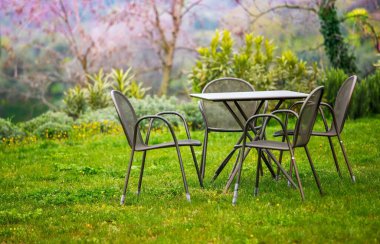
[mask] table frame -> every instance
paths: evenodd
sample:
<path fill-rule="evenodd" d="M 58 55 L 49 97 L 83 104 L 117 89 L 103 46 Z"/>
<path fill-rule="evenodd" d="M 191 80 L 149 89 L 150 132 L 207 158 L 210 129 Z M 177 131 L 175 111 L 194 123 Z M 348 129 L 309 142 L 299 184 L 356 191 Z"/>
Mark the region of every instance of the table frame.
<path fill-rule="evenodd" d="M 279 108 L 285 100 L 296 99 L 305 99 L 309 94 L 291 91 L 283 90 L 276 90 L 272 91 L 263 91 L 241 92 L 212 93 L 189 94 L 192 97 L 199 98 L 205 100 L 216 102 L 222 102 L 242 129 L 244 129 L 244 123 L 239 118 L 228 103 L 232 101 L 237 108 L 239 112 L 246 121 L 249 119 L 239 104 L 239 101 L 261 101 L 254 114 L 254 115 L 258 114 L 265 101 L 270 100 L 276 100 L 278 101 L 274 109 L 275 110 L 279 109 Z M 227 164 L 237 149 L 238 148 L 234 147 L 220 165 L 216 171 L 212 180 L 214 181 L 219 175 Z M 227 182 L 225 189 L 226 192 L 231 184 L 237 172 L 236 167 L 237 163 L 235 161 L 235 164 Z M 272 175 L 275 179 L 276 175 L 268 159 L 265 158 L 264 154 L 262 154 L 262 158 Z M 251 140 L 256 140 L 258 136 L 257 137 L 257 132 L 254 128 L 254 126 L 251 126 L 252 131 L 256 135 L 253 139 L 250 135 L 249 138 Z M 203 175 L 205 169 L 205 165 L 203 163 L 201 166 L 201 174 Z M 236 144 L 240 144 L 243 139 L 243 134 L 239 139 Z M 267 153 L 270 159 L 274 155 Z M 244 156 L 245 157 L 248 155 L 249 151 L 248 149 Z"/>

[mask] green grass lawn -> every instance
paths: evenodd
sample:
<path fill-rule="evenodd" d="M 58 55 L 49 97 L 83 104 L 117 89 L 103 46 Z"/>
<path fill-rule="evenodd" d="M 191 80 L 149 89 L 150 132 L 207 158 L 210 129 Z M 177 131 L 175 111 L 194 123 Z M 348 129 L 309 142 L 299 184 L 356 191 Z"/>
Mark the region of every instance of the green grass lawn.
<path fill-rule="evenodd" d="M 340 149 L 338 157 L 344 178 L 338 178 L 326 138 L 313 138 L 308 145 L 325 192 L 324 196 L 320 197 L 303 149 L 295 152 L 307 200 L 302 202 L 298 191 L 288 187 L 284 178 L 276 183 L 265 168 L 258 197 L 252 196 L 257 154 L 252 151 L 244 166 L 237 207 L 231 206 L 232 192 L 223 195 L 222 191 L 232 164 L 222 173 L 215 183 L 210 182 L 213 173 L 239 135 L 211 134 L 204 190 L 199 187 L 189 148 L 182 148 L 182 152 L 191 195 L 192 203 L 186 201 L 175 148 L 148 152 L 141 196 L 135 196 L 142 153 L 138 153 L 132 169 L 130 185 L 125 206 L 120 206 L 119 202 L 130 151 L 123 135 L 96 135 L 85 140 L 73 139 L 58 141 L 43 140 L 33 144 L 16 146 L 0 146 L 0 242 L 56 242 L 60 241 L 119 242 L 199 242 L 306 242 L 359 242 L 378 243 L 380 234 L 380 159 L 379 148 L 380 116 L 347 122 L 343 137 L 358 183 L 351 183 Z M 203 140 L 203 132 L 191 132 L 194 138 Z M 167 135 L 158 134 L 156 141 L 169 140 Z M 195 149 L 200 162 L 201 147 Z M 284 162 L 289 163 L 288 154 Z M 338 144 L 334 138 L 336 149 Z"/>

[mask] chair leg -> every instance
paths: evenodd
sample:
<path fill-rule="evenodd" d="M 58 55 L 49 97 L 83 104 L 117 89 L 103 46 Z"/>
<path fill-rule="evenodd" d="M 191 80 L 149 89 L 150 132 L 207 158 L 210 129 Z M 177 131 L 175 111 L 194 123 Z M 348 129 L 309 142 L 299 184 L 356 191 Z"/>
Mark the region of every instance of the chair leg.
<path fill-rule="evenodd" d="M 202 153 L 201 170 L 201 177 L 203 181 L 205 174 L 206 158 L 207 149 L 208 137 L 208 133 L 209 133 L 207 129 L 207 127 L 205 130 L 203 146 Z"/>
<path fill-rule="evenodd" d="M 276 175 L 274 171 L 270 160 L 271 160 L 270 156 L 269 155 L 268 153 L 268 160 L 265 156 L 264 152 L 261 150 L 260 149 L 261 153 L 261 157 L 271 174 L 272 178 L 276 179 Z M 263 168 L 261 164 L 260 169 L 261 176 L 263 176 Z"/>
<path fill-rule="evenodd" d="M 256 180 L 255 184 L 254 195 L 257 196 L 259 191 L 259 182 L 260 174 L 259 170 L 261 167 L 261 160 L 262 156 L 261 149 L 259 149 L 258 152 L 258 160 L 256 174 Z"/>
<path fill-rule="evenodd" d="M 280 151 L 279 158 L 279 163 L 282 164 L 283 151 Z M 280 168 L 277 168 L 277 171 L 276 180 L 279 180 L 280 174 Z M 282 138 L 282 142 L 285 142 L 285 138 L 284 135 Z"/>
<path fill-rule="evenodd" d="M 339 176 L 339 177 L 343 177 L 342 176 L 338 162 L 337 158 L 333 144 L 331 137 L 328 137 L 330 147 L 333 157 L 337 172 L 338 172 Z"/>
<path fill-rule="evenodd" d="M 236 181 L 234 189 L 232 204 L 234 206 L 236 205 L 238 194 L 238 190 L 241 177 L 241 175 L 243 164 L 245 158 L 244 156 L 245 154 L 244 145 L 241 150 L 240 157 L 240 161 L 238 166 L 237 164 L 237 171 L 238 169 Z"/>
<path fill-rule="evenodd" d="M 297 188 L 297 186 L 292 179 L 292 178 L 287 172 L 281 165 L 277 160 L 273 154 L 270 150 L 268 150 L 268 154 L 275 163 L 277 166 L 281 171 L 284 175 L 288 181 L 288 184 L 290 184 L 296 188 Z"/>
<path fill-rule="evenodd" d="M 294 155 L 294 153 L 291 148 L 290 152 L 291 154 L 291 161 L 292 161 L 291 165 L 293 165 L 297 180 L 299 189 L 301 196 L 302 200 L 305 200 L 304 192 L 303 189 L 299 175 L 298 169 L 296 163 Z"/>
<path fill-rule="evenodd" d="M 233 169 L 230 174 L 226 185 L 223 192 L 226 193 L 230 187 L 234 178 L 238 172 L 238 169 L 237 165 L 238 165 L 239 156 L 238 157 L 235 164 Z M 252 148 L 247 148 L 245 151 L 243 160 L 245 160 L 249 153 L 251 149 Z M 241 153 L 238 154 L 240 155 Z"/>
<path fill-rule="evenodd" d="M 137 195 L 139 196 L 140 194 L 142 182 L 143 175 L 145 164 L 145 162 L 147 151 L 144 151 L 143 153 L 142 162 L 141 166 L 139 179 L 138 186 Z"/>
<path fill-rule="evenodd" d="M 232 175 L 236 168 L 239 162 L 241 150 L 239 150 L 238 154 L 232 169 L 229 175 L 228 179 L 232 177 Z"/>
<path fill-rule="evenodd" d="M 356 183 L 356 179 L 352 171 L 352 169 L 349 163 L 345 148 L 343 144 L 343 142 L 340 137 L 339 132 L 338 134 L 338 138 L 340 146 L 344 156 L 345 161 L 351 177 L 352 182 Z"/>
<path fill-rule="evenodd" d="M 307 146 L 304 147 L 304 148 L 308 158 L 309 162 L 311 168 L 317 185 L 319 190 L 320 194 L 323 195 L 323 193 L 319 178 L 318 177 L 317 173 L 314 167 L 314 165 L 312 161 L 312 159 L 310 155 L 310 153 Z"/>
<path fill-rule="evenodd" d="M 126 174 L 125 179 L 124 187 L 122 196 L 120 202 L 121 205 L 123 205 L 125 201 L 127 188 L 130 174 L 134 155 L 134 149 L 132 149 L 129 163 Z"/>
<path fill-rule="evenodd" d="M 293 177 L 293 167 L 292 158 L 290 161 L 289 169 L 289 173 L 290 177 Z M 290 183 L 288 180 L 288 185 L 290 188 Z"/>
<path fill-rule="evenodd" d="M 183 163 L 179 147 L 178 146 L 177 144 L 176 148 L 177 154 L 179 161 L 181 171 L 182 175 L 183 182 L 186 193 L 186 197 L 189 202 L 191 202 L 190 195 L 188 188 L 188 186 L 185 174 Z"/>
<path fill-rule="evenodd" d="M 201 175 L 201 173 L 199 169 L 196 157 L 193 146 L 190 146 L 191 151 L 193 159 L 194 164 L 196 169 L 197 176 L 199 181 L 199 183 L 202 188 L 204 187 L 203 182 Z"/>

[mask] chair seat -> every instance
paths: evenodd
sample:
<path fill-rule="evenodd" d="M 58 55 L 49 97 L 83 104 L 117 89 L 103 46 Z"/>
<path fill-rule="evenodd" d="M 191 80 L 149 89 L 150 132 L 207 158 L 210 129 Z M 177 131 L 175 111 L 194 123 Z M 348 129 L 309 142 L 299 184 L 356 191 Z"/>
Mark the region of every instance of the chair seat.
<path fill-rule="evenodd" d="M 151 145 L 136 145 L 135 151 L 143 151 L 155 149 L 162 148 L 175 147 L 175 143 L 173 142 L 165 142 L 167 143 L 163 143 Z M 197 140 L 189 139 L 187 140 L 178 140 L 178 145 L 181 146 L 201 146 L 201 142 Z"/>
<path fill-rule="evenodd" d="M 289 147 L 287 143 L 286 142 L 282 142 L 267 140 L 259 140 L 257 141 L 247 142 L 246 145 L 248 147 L 258 148 L 265 149 L 271 149 L 275 150 L 288 151 L 289 149 Z M 240 143 L 239 145 L 235 145 L 235 147 L 240 147 L 242 146 Z"/>
<path fill-rule="evenodd" d="M 337 135 L 336 131 L 334 130 L 329 130 L 328 132 L 324 132 L 314 131 L 310 134 L 313 136 L 319 136 L 332 137 Z M 272 135 L 276 137 L 280 136 L 283 136 L 284 134 L 282 130 L 281 131 L 277 131 Z M 294 134 L 294 130 L 288 130 L 287 133 L 288 135 L 293 136 Z"/>

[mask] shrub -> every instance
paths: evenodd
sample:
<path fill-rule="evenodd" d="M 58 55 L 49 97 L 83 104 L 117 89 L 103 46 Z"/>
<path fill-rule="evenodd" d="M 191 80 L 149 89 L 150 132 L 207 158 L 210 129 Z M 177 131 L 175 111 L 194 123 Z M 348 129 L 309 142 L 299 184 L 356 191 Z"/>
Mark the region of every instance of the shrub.
<path fill-rule="evenodd" d="M 371 75 L 366 78 L 368 93 L 369 105 L 371 113 L 380 113 L 380 69 L 377 69 L 375 73 Z"/>
<path fill-rule="evenodd" d="M 25 136 L 25 133 L 23 132 L 15 125 L 9 120 L 0 118 L 0 139 L 7 138 L 5 139 L 12 138 L 21 138 Z"/>
<path fill-rule="evenodd" d="M 179 112 L 183 114 L 185 117 L 189 127 L 193 130 L 201 129 L 204 128 L 203 119 L 200 111 L 199 110 L 197 103 L 193 102 L 189 102 L 191 103 L 185 103 L 181 104 L 180 109 L 179 107 Z"/>
<path fill-rule="evenodd" d="M 349 114 L 353 118 L 357 118 L 376 113 L 380 113 L 380 70 L 377 70 L 375 73 L 358 82 L 358 83 L 354 91 L 353 97 Z"/>
<path fill-rule="evenodd" d="M 86 99 L 90 108 L 94 110 L 103 108 L 107 107 L 110 103 L 110 98 L 108 93 L 108 89 L 110 85 L 108 81 L 108 76 L 105 76 L 102 69 L 100 69 L 97 74 L 89 75 L 88 73 L 87 77 L 93 82 L 91 83 L 87 83 L 87 90 Z"/>
<path fill-rule="evenodd" d="M 133 98 L 140 99 L 144 98 L 144 97 L 146 93 L 150 88 L 144 88 L 142 85 L 142 83 L 136 83 L 138 82 L 134 80 L 130 83 L 129 88 L 128 97 Z"/>
<path fill-rule="evenodd" d="M 78 118 L 75 123 L 77 124 L 94 122 L 111 121 L 117 122 L 119 121 L 116 113 L 115 108 L 112 106 L 106 108 L 95 110 L 89 110 L 87 111 Z"/>
<path fill-rule="evenodd" d="M 156 96 L 148 96 L 141 100 L 135 99 L 130 99 L 131 103 L 134 108 L 137 115 L 139 117 L 147 115 L 151 115 L 164 111 L 175 111 L 177 107 L 178 101 L 175 97 L 168 97 L 164 96 L 160 97 Z"/>
<path fill-rule="evenodd" d="M 130 98 L 142 99 L 145 95 L 145 93 L 151 88 L 143 88 L 141 83 L 136 83 L 138 82 L 134 79 L 135 75 L 131 72 L 131 67 L 124 72 L 123 69 L 112 69 L 111 73 L 109 75 L 113 82 L 112 87 L 115 90 L 119 91 L 125 95 L 126 96 Z"/>
<path fill-rule="evenodd" d="M 199 57 L 189 76 L 194 92 L 200 92 L 207 83 L 215 79 L 222 77 L 235 77 L 243 79 L 249 82 L 254 86 L 256 90 L 266 90 L 275 88 L 280 89 L 286 88 L 292 90 L 305 91 L 309 92 L 314 86 L 319 73 L 316 65 L 311 66 L 299 59 L 290 51 L 283 52 L 279 57 L 274 58 L 275 45 L 270 41 L 261 36 L 254 36 L 250 34 L 245 35 L 245 44 L 237 51 L 233 51 L 234 42 L 229 31 L 225 31 L 221 32 L 217 31 L 212 39 L 209 47 L 202 47 L 198 49 Z"/>
<path fill-rule="evenodd" d="M 367 97 L 367 87 L 366 82 L 367 81 L 363 80 L 357 83 L 355 88 L 350 106 L 348 113 L 351 118 L 358 118 L 369 114 L 369 103 Z"/>
<path fill-rule="evenodd" d="M 73 124 L 73 119 L 64 113 L 62 112 L 55 112 L 49 111 L 33 119 L 26 122 L 20 123 L 20 128 L 22 128 L 26 133 L 31 134 L 35 134 L 35 131 L 39 128 L 49 123 L 53 123 L 70 126 Z"/>
<path fill-rule="evenodd" d="M 130 89 L 129 85 L 133 79 L 134 79 L 135 75 L 131 73 L 131 67 L 124 72 L 123 69 L 112 69 L 110 75 L 109 73 L 109 77 L 113 80 L 112 88 L 115 90 L 119 91 L 127 97 Z"/>
<path fill-rule="evenodd" d="M 63 139 L 68 137 L 72 129 L 72 127 L 68 125 L 63 124 L 54 122 L 48 122 L 38 127 L 35 131 L 35 135 L 41 138 L 52 139 Z"/>
<path fill-rule="evenodd" d="M 76 87 L 70 89 L 64 93 L 64 97 L 63 101 L 65 106 L 64 107 L 64 112 L 70 116 L 74 118 L 77 118 L 85 111 L 86 107 L 86 100 L 84 91 L 80 86 L 76 86 Z"/>
<path fill-rule="evenodd" d="M 325 88 L 324 93 L 324 98 L 328 103 L 333 105 L 335 102 L 336 95 L 342 84 L 348 77 L 348 75 L 343 71 L 344 70 L 331 68 L 332 69 L 329 69 L 325 72 L 323 77 L 318 81 L 321 86 L 322 84 Z"/>

